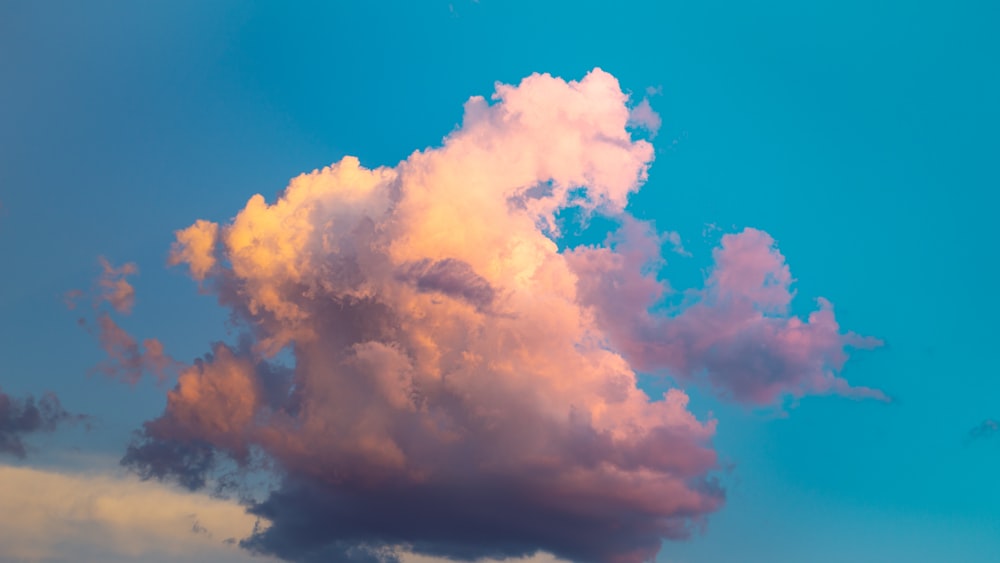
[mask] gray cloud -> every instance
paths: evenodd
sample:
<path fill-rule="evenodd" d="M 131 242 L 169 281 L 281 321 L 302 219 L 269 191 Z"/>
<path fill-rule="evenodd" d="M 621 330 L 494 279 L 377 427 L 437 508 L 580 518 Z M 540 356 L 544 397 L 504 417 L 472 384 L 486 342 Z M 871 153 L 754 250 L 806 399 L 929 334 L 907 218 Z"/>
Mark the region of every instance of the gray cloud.
<path fill-rule="evenodd" d="M 992 419 L 986 419 L 968 431 L 967 436 L 967 441 L 973 441 L 991 438 L 1000 432 L 1000 423 Z"/>
<path fill-rule="evenodd" d="M 53 393 L 47 393 L 37 400 L 31 396 L 19 399 L 0 391 L 0 453 L 10 454 L 23 459 L 27 453 L 24 439 L 28 434 L 43 432 L 53 432 L 59 424 L 86 420 L 85 416 L 71 414 L 63 408 L 58 398 Z"/>

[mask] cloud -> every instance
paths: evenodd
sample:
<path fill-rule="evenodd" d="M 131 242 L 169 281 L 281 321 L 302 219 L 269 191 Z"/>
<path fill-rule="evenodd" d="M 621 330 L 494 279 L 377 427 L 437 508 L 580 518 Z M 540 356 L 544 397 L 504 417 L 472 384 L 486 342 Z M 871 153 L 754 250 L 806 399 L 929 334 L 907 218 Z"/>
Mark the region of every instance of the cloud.
<path fill-rule="evenodd" d="M 131 385 L 138 383 L 144 373 L 150 373 L 158 383 L 164 381 L 182 365 L 165 353 L 162 343 L 154 338 L 144 339 L 141 346 L 133 336 L 121 328 L 107 313 L 98 316 L 97 321 L 99 342 L 108 357 L 94 369 L 109 377 L 120 380 Z"/>
<path fill-rule="evenodd" d="M 104 563 L 134 561 L 163 562 L 202 561 L 264 563 L 269 559 L 253 558 L 227 540 L 237 540 L 253 532 L 256 519 L 235 503 L 175 490 L 165 485 L 104 474 L 63 473 L 50 470 L 0 465 L 0 561 Z"/>
<path fill-rule="evenodd" d="M 132 285 L 127 281 L 126 276 L 138 274 L 138 267 L 133 263 L 127 263 L 120 267 L 116 268 L 104 257 L 98 257 L 99 262 L 102 268 L 102 272 L 97 282 L 100 292 L 100 299 L 111 304 L 116 311 L 126 314 L 130 313 L 134 305 L 135 299 L 135 291 Z"/>
<path fill-rule="evenodd" d="M 986 419 L 971 429 L 967 434 L 967 441 L 972 441 L 990 438 L 1000 433 L 1000 423 L 992 419 Z"/>
<path fill-rule="evenodd" d="M 614 347 L 639 370 L 665 372 L 681 380 L 706 380 L 723 396 L 741 402 L 759 405 L 773 404 L 784 396 L 800 397 L 807 394 L 836 393 L 852 397 L 889 400 L 883 392 L 865 387 L 853 387 L 838 375 L 848 357 L 846 348 L 871 348 L 881 345 L 879 340 L 841 332 L 830 303 L 820 297 L 817 308 L 805 321 L 788 313 L 794 294 L 790 270 L 769 234 L 752 228 L 723 236 L 721 246 L 713 251 L 714 265 L 703 289 L 687 293 L 684 307 L 658 314 L 649 310 L 673 290 L 657 278 L 661 241 L 650 225 L 629 219 L 605 246 L 577 248 L 568 254 L 570 266 L 577 273 L 581 300 L 593 309 L 598 326 L 602 326 Z"/>
<path fill-rule="evenodd" d="M 135 386 L 145 373 L 151 374 L 157 382 L 164 382 L 181 367 L 180 363 L 165 352 L 163 344 L 156 338 L 144 339 L 141 344 L 115 321 L 108 312 L 100 310 L 103 303 L 109 303 L 115 312 L 126 315 L 131 313 L 135 303 L 135 288 L 127 281 L 126 276 L 138 274 L 138 267 L 133 263 L 127 263 L 120 267 L 114 267 L 105 257 L 97 257 L 102 270 L 96 281 L 96 292 L 92 306 L 96 319 L 98 341 L 107 355 L 106 359 L 96 366 L 94 371 Z M 86 295 L 80 290 L 71 290 L 64 295 L 64 302 L 69 310 L 76 309 L 76 301 Z M 79 318 L 80 326 L 88 327 L 87 318 Z M 189 241 L 197 247 L 197 241 Z"/>
<path fill-rule="evenodd" d="M 217 243 L 218 225 L 209 221 L 199 220 L 190 227 L 175 233 L 176 241 L 172 247 L 168 260 L 169 265 L 187 264 L 192 276 L 197 280 L 203 280 L 215 266 L 215 258 L 213 254 L 213 249 Z"/>
<path fill-rule="evenodd" d="M 725 502 L 716 480 L 715 420 L 699 420 L 688 408 L 688 394 L 676 387 L 653 399 L 637 387 L 637 370 L 665 366 L 686 381 L 707 368 L 709 381 L 735 399 L 760 403 L 787 393 L 855 391 L 835 377 L 846 342 L 868 343 L 840 333 L 827 306 L 806 324 L 786 314 L 791 278 L 767 234 L 751 230 L 725 239 L 701 299 L 673 318 L 650 312 L 669 288 L 655 277 L 662 244 L 674 241 L 626 212 L 628 198 L 645 182 L 654 151 L 650 142 L 631 138 L 628 99 L 613 76 L 597 69 L 578 82 L 536 74 L 515 85 L 498 84 L 492 102 L 477 96 L 466 102 L 463 123 L 440 147 L 414 153 L 395 167 L 365 168 L 353 157 L 293 179 L 275 203 L 255 194 L 231 222 L 221 225 L 203 220 L 178 232 L 170 262 L 187 265 L 193 277 L 239 320 L 249 336 L 237 346 L 215 343 L 211 354 L 181 372 L 162 415 L 147 422 L 122 462 L 148 478 L 175 479 L 191 489 L 206 486 L 230 461 L 247 471 L 273 468 L 277 486 L 249 511 L 272 523 L 241 543 L 246 549 L 297 561 L 397 561 L 405 554 L 463 559 L 525 557 L 540 551 L 573 561 L 645 562 L 656 555 L 664 538 L 684 538 Z M 559 251 L 556 216 L 568 207 L 605 215 L 623 224 L 607 245 Z M 760 343 L 778 347 L 762 365 L 756 363 Z M 286 349 L 294 360 L 290 368 L 275 364 L 274 356 Z"/>
<path fill-rule="evenodd" d="M 71 414 L 63 408 L 58 398 L 53 393 L 46 393 L 37 401 L 30 395 L 22 399 L 18 399 L 0 391 L 0 454 L 9 454 L 21 458 L 26 457 L 27 449 L 23 440 L 27 434 L 54 431 L 58 425 L 86 420 L 87 416 Z"/>
<path fill-rule="evenodd" d="M 652 108 L 648 98 L 644 98 L 640 103 L 630 110 L 628 122 L 629 125 L 643 128 L 647 130 L 652 138 L 656 136 L 662 123 L 661 118 L 657 112 Z"/>

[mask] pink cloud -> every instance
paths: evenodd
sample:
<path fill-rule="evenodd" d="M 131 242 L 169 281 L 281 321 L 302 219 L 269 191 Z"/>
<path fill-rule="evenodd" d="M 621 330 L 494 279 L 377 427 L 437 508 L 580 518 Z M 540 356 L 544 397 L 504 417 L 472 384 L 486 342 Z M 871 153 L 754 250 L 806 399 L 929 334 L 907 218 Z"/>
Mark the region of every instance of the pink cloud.
<path fill-rule="evenodd" d="M 127 314 L 131 312 L 135 301 L 135 291 L 132 285 L 127 281 L 126 276 L 138 274 L 138 267 L 133 263 L 128 263 L 116 268 L 105 257 L 98 257 L 99 262 L 102 268 L 102 272 L 97 282 L 100 292 L 99 299 L 108 302 L 117 312 Z"/>
<path fill-rule="evenodd" d="M 569 254 L 572 266 L 578 274 L 581 302 L 592 308 L 599 324 L 604 327 L 613 346 L 639 369 L 652 372 L 663 371 L 681 380 L 706 380 L 723 395 L 742 402 L 760 405 L 773 404 L 784 396 L 800 397 L 812 393 L 836 393 L 853 397 L 889 400 L 880 390 L 851 386 L 838 375 L 848 357 L 846 348 L 874 348 L 882 342 L 840 330 L 829 301 L 820 298 L 817 309 L 803 321 L 787 312 L 794 295 L 790 270 L 768 233 L 750 228 L 723 237 L 721 246 L 713 251 L 714 265 L 703 289 L 689 293 L 687 306 L 661 315 L 648 312 L 668 289 L 647 266 L 659 260 L 658 241 L 651 232 L 626 227 L 609 246 L 577 248 Z"/>
<path fill-rule="evenodd" d="M 115 322 L 109 313 L 100 311 L 102 303 L 109 303 L 115 312 L 127 315 L 131 313 L 135 303 L 135 289 L 125 277 L 138 274 L 138 267 L 132 262 L 115 268 L 105 257 L 98 257 L 102 270 L 96 281 L 96 295 L 93 299 L 93 311 L 96 316 L 97 338 L 108 357 L 95 367 L 95 371 L 132 385 L 136 384 L 144 373 L 149 373 L 161 384 L 180 368 L 181 364 L 167 354 L 161 342 L 154 338 L 144 339 L 141 344 L 134 337 Z M 71 290 L 64 295 L 65 305 L 71 310 L 75 309 L 77 300 L 86 295 L 81 290 Z M 80 318 L 78 322 L 85 328 L 88 324 L 86 318 Z"/>
<path fill-rule="evenodd" d="M 228 224 L 200 221 L 178 233 L 169 261 L 187 265 L 193 278 L 239 318 L 250 335 L 238 347 L 216 344 L 211 355 L 182 371 L 161 416 L 148 422 L 123 461 L 146 477 L 173 478 L 192 488 L 205 486 L 222 459 L 253 471 L 262 458 L 281 475 L 279 486 L 250 510 L 272 524 L 243 542 L 246 548 L 290 559 L 396 560 L 394 548 L 458 558 L 525 555 L 541 550 L 572 560 L 638 562 L 653 559 L 663 538 L 683 538 L 723 503 L 724 493 L 715 483 L 714 420 L 699 420 L 688 408 L 688 395 L 678 387 L 652 399 L 637 387 L 637 370 L 663 367 L 695 381 L 699 373 L 735 399 L 761 403 L 786 393 L 845 391 L 835 373 L 843 362 L 844 337 L 825 305 L 806 323 L 787 315 L 791 276 L 766 233 L 750 231 L 724 239 L 715 270 L 697 302 L 672 318 L 649 312 L 672 288 L 656 278 L 663 244 L 680 242 L 625 212 L 629 197 L 645 181 L 654 152 L 648 141 L 632 139 L 627 128 L 636 118 L 615 77 L 596 68 L 579 82 L 534 74 L 515 86 L 498 84 L 491 103 L 478 95 L 466 102 L 463 123 L 439 147 L 415 153 L 395 167 L 365 168 L 353 157 L 293 179 L 273 204 L 255 194 Z M 623 227 L 605 246 L 559 251 L 556 215 L 573 206 L 616 218 Z M 127 360 L 135 346 L 108 326 L 107 337 Z M 270 359 L 284 349 L 292 353 L 293 367 L 277 367 Z M 760 343 L 775 351 L 758 365 L 756 361 Z"/>
<path fill-rule="evenodd" d="M 131 385 L 138 383 L 144 373 L 149 373 L 160 383 L 166 381 L 170 374 L 178 369 L 180 364 L 164 352 L 163 344 L 154 338 L 144 339 L 141 345 L 134 337 L 119 326 L 106 312 L 97 317 L 98 339 L 102 348 L 108 357 L 95 368 L 108 377 L 119 379 Z"/>
<path fill-rule="evenodd" d="M 655 138 L 662 124 L 661 118 L 657 112 L 653 110 L 648 98 L 644 98 L 640 103 L 630 110 L 629 119 L 629 125 L 640 127 L 649 131 L 651 137 Z"/>
<path fill-rule="evenodd" d="M 170 261 L 188 264 L 192 274 L 246 321 L 254 336 L 248 348 L 216 347 L 212 356 L 181 373 L 163 416 L 146 424 L 146 439 L 132 446 L 126 461 L 148 476 L 174 475 L 192 487 L 205 483 L 204 472 L 220 454 L 247 463 L 256 448 L 278 463 L 286 476 L 282 487 L 254 509 L 274 524 L 247 542 L 247 547 L 291 558 L 366 545 L 406 545 L 442 553 L 525 554 L 541 548 L 573 558 L 644 560 L 658 552 L 661 537 L 682 537 L 694 522 L 721 506 L 723 496 L 710 477 L 717 458 L 709 446 L 715 421 L 700 422 L 687 409 L 687 394 L 675 388 L 655 402 L 636 387 L 635 373 L 622 356 L 600 345 L 590 315 L 576 302 L 576 278 L 552 240 L 555 213 L 571 204 L 593 212 L 620 214 L 643 180 L 653 155 L 651 144 L 629 137 L 627 97 L 612 76 L 597 69 L 578 83 L 535 74 L 517 86 L 499 85 L 492 105 L 479 96 L 468 100 L 463 125 L 438 148 L 416 153 L 395 168 L 365 169 L 353 157 L 294 179 L 273 205 L 254 195 L 229 225 L 201 221 L 179 233 Z M 291 374 L 272 367 L 264 358 L 292 344 L 296 364 Z"/>

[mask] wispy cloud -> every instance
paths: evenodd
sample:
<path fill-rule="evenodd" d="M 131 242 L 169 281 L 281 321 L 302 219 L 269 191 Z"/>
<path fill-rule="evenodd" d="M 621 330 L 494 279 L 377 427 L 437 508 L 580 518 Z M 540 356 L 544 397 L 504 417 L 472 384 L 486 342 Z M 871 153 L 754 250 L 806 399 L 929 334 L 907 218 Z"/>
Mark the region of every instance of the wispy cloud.
<path fill-rule="evenodd" d="M 97 316 L 98 340 L 108 357 L 95 367 L 95 371 L 132 385 L 136 384 L 146 372 L 152 375 L 157 382 L 164 382 L 174 372 L 180 368 L 181 364 L 165 353 L 162 343 L 154 338 L 145 339 L 141 344 L 130 334 L 119 326 L 107 313 Z"/>
<path fill-rule="evenodd" d="M 1000 423 L 992 419 L 985 419 L 967 432 L 967 442 L 975 441 L 990 438 L 1000 433 Z"/>
<path fill-rule="evenodd" d="M 662 124 L 661 118 L 657 112 L 652 108 L 648 98 L 643 98 L 635 107 L 630 110 L 628 123 L 633 126 L 640 127 L 647 130 L 654 139 Z"/>
<path fill-rule="evenodd" d="M 135 288 L 127 281 L 127 276 L 138 274 L 138 267 L 133 263 L 127 263 L 119 267 L 114 267 L 104 256 L 97 258 L 102 268 L 102 272 L 96 283 L 100 289 L 100 299 L 109 303 L 117 312 L 127 314 L 131 312 L 135 302 Z"/>
<path fill-rule="evenodd" d="M 30 434 L 54 431 L 59 425 L 85 421 L 90 417 L 71 413 L 63 408 L 58 398 L 53 393 L 47 393 L 37 400 L 31 395 L 21 398 L 13 397 L 0 390 L 0 454 L 9 454 L 23 459 L 27 453 L 27 447 L 24 440 Z"/>
<path fill-rule="evenodd" d="M 102 271 L 95 282 L 92 300 L 92 310 L 96 318 L 97 339 L 108 357 L 95 367 L 94 371 L 130 384 L 135 385 L 147 373 L 153 376 L 156 381 L 161 383 L 165 381 L 180 368 L 181 364 L 165 352 L 163 344 L 156 338 L 145 338 L 141 344 L 112 318 L 111 312 L 124 315 L 130 314 L 135 304 L 136 290 L 126 277 L 138 274 L 138 267 L 133 263 L 127 263 L 117 268 L 103 256 L 97 259 Z M 77 300 L 87 296 L 82 290 L 71 290 L 63 296 L 68 309 L 75 310 Z M 78 323 L 89 328 L 88 320 L 82 316 Z M 112 311 L 107 311 L 103 304 L 110 305 Z"/>

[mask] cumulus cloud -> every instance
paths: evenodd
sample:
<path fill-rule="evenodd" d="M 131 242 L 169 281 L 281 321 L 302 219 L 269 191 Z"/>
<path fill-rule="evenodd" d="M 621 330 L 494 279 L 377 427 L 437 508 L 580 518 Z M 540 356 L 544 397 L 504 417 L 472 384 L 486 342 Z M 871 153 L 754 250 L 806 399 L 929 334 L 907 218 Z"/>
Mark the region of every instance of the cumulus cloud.
<path fill-rule="evenodd" d="M 273 559 L 252 557 L 235 545 L 235 540 L 251 533 L 258 521 L 235 503 L 177 490 L 167 486 L 109 474 L 91 473 L 66 473 L 43 469 L 0 465 L 0 561 L 102 563 L 141 561 L 156 562 L 210 561 L 233 563 L 266 562 Z"/>
<path fill-rule="evenodd" d="M 477 96 L 466 102 L 463 124 L 438 147 L 415 153 L 394 167 L 365 168 L 353 157 L 294 179 L 273 204 L 256 194 L 227 225 L 202 220 L 179 232 L 169 260 L 187 265 L 193 277 L 241 320 L 250 337 L 236 347 L 217 342 L 211 354 L 182 371 L 161 416 L 146 423 L 123 461 L 146 478 L 176 479 L 190 488 L 203 487 L 224 461 L 252 470 L 264 459 L 277 470 L 278 486 L 249 510 L 272 524 L 241 542 L 246 549 L 298 561 L 397 561 L 405 554 L 460 559 L 524 557 L 540 551 L 574 561 L 641 562 L 654 558 L 664 538 L 684 538 L 724 501 L 713 475 L 719 466 L 711 443 L 716 421 L 698 419 L 688 408 L 688 394 L 676 387 L 653 399 L 637 387 L 637 370 L 665 370 L 681 380 L 708 381 L 733 399 L 761 403 L 811 392 L 869 393 L 848 386 L 837 374 L 848 346 L 874 343 L 840 332 L 828 304 L 804 322 L 787 314 L 792 277 L 767 234 L 751 230 L 724 239 L 712 274 L 697 301 L 675 315 L 651 312 L 671 288 L 656 277 L 662 244 L 676 241 L 627 214 L 628 197 L 644 183 L 654 153 L 650 142 L 632 139 L 627 127 L 637 119 L 615 77 L 597 69 L 578 82 L 534 74 L 515 86 L 498 84 L 492 102 Z M 606 245 L 559 251 L 557 214 L 570 207 L 609 216 L 623 225 Z M 289 368 L 274 364 L 273 357 L 286 349 L 295 360 Z"/>
<path fill-rule="evenodd" d="M 205 278 L 215 265 L 215 259 L 213 251 L 218 235 L 218 225 L 209 221 L 199 220 L 190 227 L 176 233 L 176 241 L 172 247 L 168 260 L 169 265 L 187 264 L 192 276 L 199 281 Z"/>
<path fill-rule="evenodd" d="M 7 454 L 22 458 L 26 457 L 27 449 L 23 439 L 29 434 L 54 431 L 59 424 L 77 422 L 87 419 L 85 416 L 71 414 L 63 408 L 58 398 L 53 393 L 47 393 L 37 400 L 31 396 L 20 398 L 12 397 L 0 390 L 0 454 Z"/>

